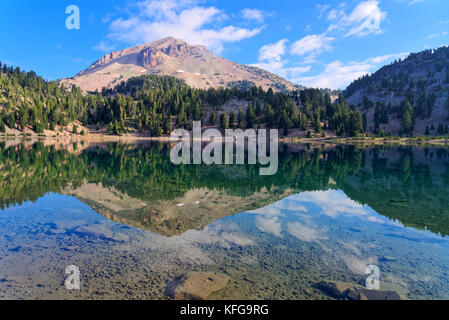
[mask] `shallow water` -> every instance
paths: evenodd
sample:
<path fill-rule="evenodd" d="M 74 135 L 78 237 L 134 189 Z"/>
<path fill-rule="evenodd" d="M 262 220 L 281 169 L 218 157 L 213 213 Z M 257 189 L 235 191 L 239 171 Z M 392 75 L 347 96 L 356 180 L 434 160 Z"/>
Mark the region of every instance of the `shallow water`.
<path fill-rule="evenodd" d="M 101 145 L 45 146 L 41 144 L 3 144 L 0 155 L 0 202 L 3 208 L 0 212 L 0 299 L 106 299 L 171 299 L 179 279 L 190 272 L 204 272 L 229 278 L 226 286 L 203 298 L 212 299 L 332 299 L 317 284 L 324 279 L 365 285 L 367 265 L 377 265 L 380 270 L 381 290 L 393 290 L 412 299 L 449 299 L 449 154 L 446 148 L 428 149 L 405 147 L 281 146 L 279 170 L 275 176 L 259 177 L 255 166 L 173 166 L 168 159 L 169 145 L 143 143 L 138 145 L 109 144 Z M 81 273 L 81 290 L 67 290 L 65 268 L 70 265 L 78 266 Z"/>

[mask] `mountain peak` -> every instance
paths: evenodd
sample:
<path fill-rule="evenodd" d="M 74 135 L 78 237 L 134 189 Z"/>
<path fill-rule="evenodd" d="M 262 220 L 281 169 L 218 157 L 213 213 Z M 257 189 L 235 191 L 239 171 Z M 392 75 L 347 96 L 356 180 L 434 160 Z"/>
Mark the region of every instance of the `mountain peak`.
<path fill-rule="evenodd" d="M 196 88 L 225 87 L 237 86 L 250 83 L 265 89 L 271 88 L 276 91 L 283 91 L 301 88 L 278 76 L 261 69 L 238 64 L 225 59 L 216 55 L 204 46 L 200 45 L 191 45 L 180 39 L 168 37 L 149 43 L 140 45 L 109 53 L 95 62 L 87 69 L 79 73 L 70 79 L 61 80 L 63 84 L 68 85 L 74 84 L 87 91 L 101 90 L 103 88 L 111 88 L 123 81 L 133 77 L 147 74 L 166 75 L 174 76 L 185 81 L 191 86 Z"/>
<path fill-rule="evenodd" d="M 184 41 L 180 39 L 176 38 L 170 36 L 150 43 L 147 45 L 160 46 L 166 46 L 176 44 L 182 44 L 186 45 L 188 44 Z"/>

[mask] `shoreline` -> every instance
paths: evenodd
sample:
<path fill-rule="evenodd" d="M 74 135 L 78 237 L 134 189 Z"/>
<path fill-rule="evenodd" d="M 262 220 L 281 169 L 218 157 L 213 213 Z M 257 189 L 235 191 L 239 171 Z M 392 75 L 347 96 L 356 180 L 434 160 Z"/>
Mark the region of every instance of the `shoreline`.
<path fill-rule="evenodd" d="M 401 138 L 382 138 L 368 137 L 360 138 L 318 137 L 314 138 L 298 137 L 285 137 L 278 139 L 279 143 L 302 144 L 334 144 L 379 145 L 386 145 L 390 144 L 399 145 L 432 145 L 449 146 L 449 139 L 432 139 L 426 140 L 425 137 Z M 43 140 L 48 141 L 75 142 L 79 141 L 98 142 L 132 142 L 143 141 L 166 142 L 172 142 L 169 136 L 155 137 L 144 135 L 133 134 L 117 135 L 111 135 L 100 133 L 90 133 L 85 135 L 72 135 L 50 136 L 31 134 L 12 135 L 4 134 L 0 135 L 0 141 L 9 140 Z M 208 142 L 206 139 L 202 141 Z"/>
<path fill-rule="evenodd" d="M 302 144 L 309 143 L 341 144 L 368 145 L 420 145 L 418 146 L 432 145 L 449 146 L 449 140 L 443 139 L 435 139 L 425 140 L 420 137 L 410 138 L 398 138 L 394 139 L 388 138 L 376 138 L 372 137 L 358 138 L 341 138 L 337 137 L 325 138 L 303 138 L 294 137 L 288 138 L 279 139 L 280 142 L 289 143 L 298 143 Z"/>

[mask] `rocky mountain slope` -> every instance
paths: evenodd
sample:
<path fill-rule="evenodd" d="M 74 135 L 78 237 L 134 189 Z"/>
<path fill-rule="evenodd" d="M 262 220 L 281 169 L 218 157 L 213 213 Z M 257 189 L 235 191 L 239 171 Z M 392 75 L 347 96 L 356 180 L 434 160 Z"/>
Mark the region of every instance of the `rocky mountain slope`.
<path fill-rule="evenodd" d="M 384 67 L 372 75 L 364 77 L 353 82 L 345 91 L 345 95 L 349 103 L 366 115 L 367 131 L 377 133 L 382 131 L 393 134 L 408 133 L 418 135 L 426 134 L 431 135 L 440 135 L 447 134 L 447 126 L 449 122 L 449 106 L 448 102 L 449 92 L 449 47 L 443 47 L 436 50 L 427 50 L 419 53 L 411 54 L 406 58 Z"/>
<path fill-rule="evenodd" d="M 188 85 L 197 88 L 244 86 L 249 82 L 262 87 L 266 90 L 272 87 L 274 91 L 294 90 L 300 87 L 278 76 L 261 69 L 232 62 L 216 55 L 203 46 L 195 45 L 190 45 L 181 40 L 169 37 L 158 41 L 110 53 L 106 55 L 94 63 L 87 69 L 79 73 L 72 78 L 61 80 L 66 85 L 74 84 L 86 91 L 100 90 L 104 88 L 111 88 L 119 83 L 132 77 L 148 74 L 176 76 L 176 78 L 185 80 Z"/>

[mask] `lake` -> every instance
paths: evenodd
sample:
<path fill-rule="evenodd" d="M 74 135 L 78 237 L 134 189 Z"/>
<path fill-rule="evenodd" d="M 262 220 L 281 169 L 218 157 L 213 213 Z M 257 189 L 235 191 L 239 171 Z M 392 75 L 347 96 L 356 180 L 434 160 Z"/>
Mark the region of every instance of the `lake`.
<path fill-rule="evenodd" d="M 259 176 L 258 165 L 175 165 L 170 162 L 170 145 L 155 142 L 123 143 L 73 143 L 62 145 L 57 143 L 4 141 L 0 146 L 0 299 L 162 299 L 185 298 L 218 299 L 274 299 L 287 300 L 336 298 L 319 284 L 323 281 L 337 281 L 362 287 L 366 284 L 368 265 L 378 266 L 380 274 L 380 290 L 393 291 L 409 299 L 449 299 L 449 149 L 445 147 L 309 145 L 279 145 L 279 171 L 274 176 Z M 80 290 L 68 290 L 65 285 L 67 266 L 76 265 L 80 271 Z"/>

